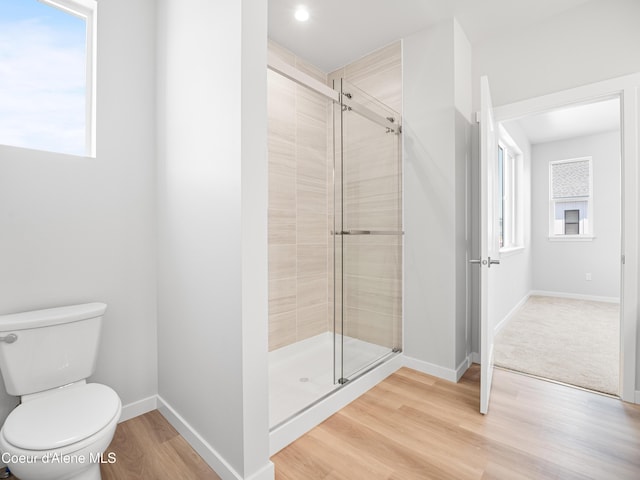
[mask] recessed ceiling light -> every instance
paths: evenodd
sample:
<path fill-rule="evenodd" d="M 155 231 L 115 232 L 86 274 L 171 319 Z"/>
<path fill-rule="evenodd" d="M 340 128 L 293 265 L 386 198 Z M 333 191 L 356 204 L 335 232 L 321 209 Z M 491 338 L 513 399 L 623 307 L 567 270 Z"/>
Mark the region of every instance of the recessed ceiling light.
<path fill-rule="evenodd" d="M 309 12 L 306 7 L 301 6 L 296 9 L 295 13 L 295 17 L 297 21 L 303 22 L 307 21 L 309 18 Z"/>

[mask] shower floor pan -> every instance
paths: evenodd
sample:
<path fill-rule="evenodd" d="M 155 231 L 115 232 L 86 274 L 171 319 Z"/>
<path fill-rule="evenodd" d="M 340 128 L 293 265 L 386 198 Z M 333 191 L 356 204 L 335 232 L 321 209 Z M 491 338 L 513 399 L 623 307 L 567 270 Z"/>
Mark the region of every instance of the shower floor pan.
<path fill-rule="evenodd" d="M 332 333 L 327 332 L 285 347 L 280 348 L 269 353 L 269 395 L 270 405 L 269 426 L 273 427 L 288 419 L 309 405 L 336 389 L 339 385 L 334 384 L 333 363 L 334 347 Z M 352 374 L 367 367 L 390 352 L 389 348 L 344 336 L 344 370 Z"/>

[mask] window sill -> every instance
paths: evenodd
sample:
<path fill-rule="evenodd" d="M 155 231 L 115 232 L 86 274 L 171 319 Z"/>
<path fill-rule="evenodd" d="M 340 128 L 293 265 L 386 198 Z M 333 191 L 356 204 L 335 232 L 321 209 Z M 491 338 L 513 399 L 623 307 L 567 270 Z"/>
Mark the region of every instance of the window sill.
<path fill-rule="evenodd" d="M 556 242 L 588 242 L 593 241 L 596 237 L 592 235 L 561 235 L 557 236 L 548 236 L 549 241 Z"/>
<path fill-rule="evenodd" d="M 511 247 L 501 248 L 499 251 L 501 257 L 508 257 L 517 254 L 522 253 L 524 250 L 524 246 L 515 246 Z"/>

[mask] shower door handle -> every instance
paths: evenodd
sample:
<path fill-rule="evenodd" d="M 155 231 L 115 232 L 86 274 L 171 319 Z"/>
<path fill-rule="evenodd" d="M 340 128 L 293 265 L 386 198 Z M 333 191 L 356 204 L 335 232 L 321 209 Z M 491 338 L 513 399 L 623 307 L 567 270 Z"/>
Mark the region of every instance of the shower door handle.
<path fill-rule="evenodd" d="M 385 231 L 379 230 L 381 231 L 365 230 L 347 230 L 340 232 L 343 235 L 404 235 L 404 231 Z"/>

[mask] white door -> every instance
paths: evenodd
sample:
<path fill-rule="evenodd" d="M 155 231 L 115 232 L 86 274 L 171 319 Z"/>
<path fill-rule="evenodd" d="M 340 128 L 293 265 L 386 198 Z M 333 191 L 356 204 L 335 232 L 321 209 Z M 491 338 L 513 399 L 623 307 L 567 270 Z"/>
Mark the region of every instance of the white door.
<path fill-rule="evenodd" d="M 498 200 L 497 195 L 498 172 L 497 165 L 497 130 L 494 121 L 488 78 L 484 75 L 481 79 L 480 149 L 480 259 L 473 262 L 478 263 L 481 270 L 480 279 L 480 313 L 481 359 L 480 412 L 485 415 L 488 411 L 493 372 L 494 330 L 496 323 L 494 317 L 495 313 L 490 296 L 493 275 L 499 262 L 499 221 L 496 208 Z"/>

